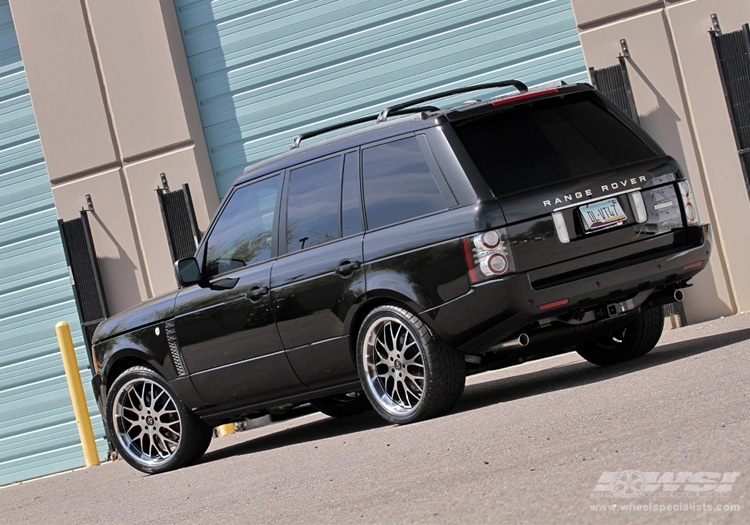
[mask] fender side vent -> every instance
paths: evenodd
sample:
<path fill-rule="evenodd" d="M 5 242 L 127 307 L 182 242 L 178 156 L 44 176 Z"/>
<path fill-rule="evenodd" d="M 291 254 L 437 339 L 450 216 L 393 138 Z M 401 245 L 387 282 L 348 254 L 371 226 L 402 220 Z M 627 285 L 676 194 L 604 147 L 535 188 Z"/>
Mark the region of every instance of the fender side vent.
<path fill-rule="evenodd" d="M 180 353 L 173 321 L 169 321 L 165 323 L 165 330 L 170 352 L 172 357 L 175 368 L 180 376 L 184 376 L 186 372 Z"/>

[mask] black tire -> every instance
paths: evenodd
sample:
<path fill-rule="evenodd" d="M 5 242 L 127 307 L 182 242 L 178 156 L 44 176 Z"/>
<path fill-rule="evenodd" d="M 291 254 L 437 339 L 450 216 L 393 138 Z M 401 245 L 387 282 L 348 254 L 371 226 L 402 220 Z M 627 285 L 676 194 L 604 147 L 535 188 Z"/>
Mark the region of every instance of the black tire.
<path fill-rule="evenodd" d="M 403 308 L 391 305 L 376 307 L 365 319 L 358 334 L 357 349 L 357 367 L 364 392 L 377 413 L 387 421 L 397 424 L 406 424 L 445 414 L 453 408 L 463 392 L 466 374 L 464 361 L 460 353 L 443 342 L 416 316 Z"/>
<path fill-rule="evenodd" d="M 144 366 L 135 366 L 122 373 L 113 383 L 108 391 L 106 405 L 106 422 L 112 441 L 120 456 L 133 467 L 145 473 L 154 474 L 183 467 L 197 461 L 206 451 L 213 435 L 213 429 L 185 408 L 166 380 L 153 370 Z"/>
<path fill-rule="evenodd" d="M 339 418 L 357 415 L 372 409 L 371 405 L 363 392 L 350 392 L 331 396 L 311 401 L 311 405 L 319 411 L 329 416 Z"/>
<path fill-rule="evenodd" d="M 606 366 L 622 362 L 645 355 L 655 347 L 662 333 L 664 325 L 664 318 L 662 306 L 644 307 L 634 319 L 625 327 L 593 341 L 581 345 L 575 349 L 583 358 L 592 363 L 601 366 Z"/>

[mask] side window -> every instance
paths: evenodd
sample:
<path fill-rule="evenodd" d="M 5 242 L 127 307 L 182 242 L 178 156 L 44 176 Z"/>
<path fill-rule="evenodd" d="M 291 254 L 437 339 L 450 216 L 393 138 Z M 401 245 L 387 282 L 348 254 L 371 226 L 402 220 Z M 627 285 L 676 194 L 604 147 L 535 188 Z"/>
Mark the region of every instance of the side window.
<path fill-rule="evenodd" d="M 291 170 L 289 184 L 286 231 L 287 253 L 293 252 L 332 240 L 340 237 L 339 221 L 342 171 L 342 156 L 337 156 Z"/>
<path fill-rule="evenodd" d="M 359 173 L 359 155 L 355 152 L 345 154 L 344 169 L 344 173 L 342 187 L 342 236 L 345 237 L 363 232 L 364 227 L 362 213 L 360 184 Z"/>
<path fill-rule="evenodd" d="M 432 174 L 416 137 L 409 137 L 363 149 L 363 179 L 365 203 L 365 211 L 368 229 L 372 229 L 442 210 L 447 208 L 446 204 Z"/>
<path fill-rule="evenodd" d="M 271 255 L 271 244 L 277 198 L 281 177 L 278 175 L 237 188 L 229 197 L 207 240 L 207 252 L 205 273 L 209 277 L 269 259 Z"/>

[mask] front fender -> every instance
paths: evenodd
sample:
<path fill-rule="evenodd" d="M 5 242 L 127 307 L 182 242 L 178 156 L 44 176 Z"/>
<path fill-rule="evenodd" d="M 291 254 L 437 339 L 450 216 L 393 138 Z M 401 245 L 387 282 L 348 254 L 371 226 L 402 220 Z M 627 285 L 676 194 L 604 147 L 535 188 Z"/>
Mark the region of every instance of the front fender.
<path fill-rule="evenodd" d="M 172 321 L 170 320 L 141 328 L 113 337 L 94 346 L 95 359 L 99 364 L 99 373 L 94 377 L 93 384 L 101 408 L 107 387 L 122 371 L 137 364 L 145 364 L 154 370 L 171 383 L 177 394 L 189 409 L 199 408 L 205 404 L 198 394 L 193 385 L 186 367 L 183 363 L 173 332 Z"/>
<path fill-rule="evenodd" d="M 140 328 L 111 338 L 99 343 L 94 346 L 94 355 L 99 366 L 100 374 L 105 378 L 109 378 L 117 363 L 123 359 L 136 360 L 146 363 L 166 379 L 171 381 L 176 378 L 178 374 L 171 357 L 164 323 L 159 323 L 155 325 Z"/>

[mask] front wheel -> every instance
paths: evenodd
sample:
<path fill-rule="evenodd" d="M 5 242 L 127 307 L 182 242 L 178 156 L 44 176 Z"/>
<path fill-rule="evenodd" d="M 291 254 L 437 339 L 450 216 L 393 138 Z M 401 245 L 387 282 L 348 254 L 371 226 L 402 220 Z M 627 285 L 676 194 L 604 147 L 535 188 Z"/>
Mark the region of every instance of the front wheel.
<path fill-rule="evenodd" d="M 655 347 L 662 333 L 664 325 L 664 318 L 662 306 L 646 306 L 641 311 L 628 325 L 603 337 L 579 346 L 575 349 L 583 358 L 592 363 L 601 366 L 607 366 L 645 355 Z"/>
<path fill-rule="evenodd" d="M 363 389 L 377 413 L 391 423 L 406 424 L 445 414 L 455 405 L 464 390 L 466 370 L 461 354 L 444 343 L 415 315 L 401 307 L 390 305 L 376 307 L 365 319 L 359 333 L 357 344 L 357 366 Z"/>
<path fill-rule="evenodd" d="M 143 366 L 136 366 L 125 371 L 113 382 L 107 394 L 106 413 L 106 422 L 115 446 L 122 458 L 136 469 L 149 474 L 158 473 L 186 466 L 200 458 L 209 446 L 214 430 L 183 406 L 166 380 L 153 370 Z"/>

